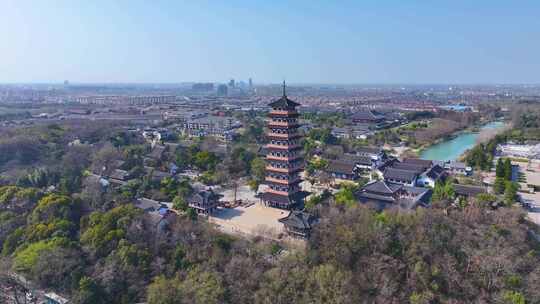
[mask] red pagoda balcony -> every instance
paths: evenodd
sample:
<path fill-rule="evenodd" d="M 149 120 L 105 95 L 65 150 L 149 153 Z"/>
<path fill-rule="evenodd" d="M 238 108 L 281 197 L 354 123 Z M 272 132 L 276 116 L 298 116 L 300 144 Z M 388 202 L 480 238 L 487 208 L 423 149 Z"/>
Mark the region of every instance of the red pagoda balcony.
<path fill-rule="evenodd" d="M 279 168 L 267 165 L 266 167 L 266 171 L 267 170 L 280 173 L 292 173 L 294 172 L 303 170 L 303 166 L 296 166 L 292 168 Z"/>
<path fill-rule="evenodd" d="M 275 194 L 285 196 L 289 196 L 287 195 L 293 194 L 285 191 L 279 191 L 271 189 L 267 189 L 266 192 Z"/>
<path fill-rule="evenodd" d="M 294 128 L 299 127 L 299 124 L 296 122 L 281 122 L 271 121 L 272 120 L 268 121 L 268 127 L 279 127 Z"/>
<path fill-rule="evenodd" d="M 271 115 L 298 115 L 298 112 L 295 110 L 291 111 L 283 110 L 272 110 L 268 113 Z"/>
<path fill-rule="evenodd" d="M 301 146 L 297 144 L 295 145 L 281 145 L 271 144 L 267 144 L 266 147 L 268 149 L 276 149 L 289 150 L 301 148 Z"/>
<path fill-rule="evenodd" d="M 301 155 L 291 156 L 285 157 L 279 156 L 267 155 L 266 158 L 268 160 L 285 161 L 283 162 L 293 161 L 302 157 Z"/>
<path fill-rule="evenodd" d="M 301 181 L 300 177 L 298 177 L 292 180 L 287 180 L 274 178 L 270 177 L 266 177 L 265 179 L 266 181 L 280 184 L 287 185 L 296 183 Z"/>
<path fill-rule="evenodd" d="M 282 139 L 290 139 L 295 138 L 301 136 L 297 133 L 293 133 L 289 134 L 278 133 L 270 132 L 266 134 L 268 135 L 266 136 Z"/>

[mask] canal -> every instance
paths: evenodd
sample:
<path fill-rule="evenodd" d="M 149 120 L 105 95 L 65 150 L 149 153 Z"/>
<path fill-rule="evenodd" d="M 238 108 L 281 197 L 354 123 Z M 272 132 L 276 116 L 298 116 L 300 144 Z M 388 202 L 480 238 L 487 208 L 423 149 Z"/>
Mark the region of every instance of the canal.
<path fill-rule="evenodd" d="M 463 132 L 453 138 L 441 142 L 425 149 L 420 152 L 420 158 L 424 159 L 445 161 L 456 160 L 467 150 L 473 148 L 476 142 L 479 133 L 475 132 Z M 481 127 L 481 130 L 496 129 L 504 127 L 504 123 L 500 121 L 496 121 L 487 124 Z"/>

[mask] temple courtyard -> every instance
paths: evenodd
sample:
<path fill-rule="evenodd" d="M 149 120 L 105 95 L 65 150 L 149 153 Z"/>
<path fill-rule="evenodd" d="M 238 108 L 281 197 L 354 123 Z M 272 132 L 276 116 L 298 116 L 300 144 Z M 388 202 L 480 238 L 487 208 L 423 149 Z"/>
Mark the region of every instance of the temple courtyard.
<path fill-rule="evenodd" d="M 227 208 L 221 207 L 208 218 L 209 222 L 213 223 L 221 230 L 227 233 L 257 236 L 273 239 L 280 239 L 284 233 L 284 226 L 278 220 L 287 216 L 289 211 L 264 206 L 261 202 L 259 198 L 255 197 L 255 192 L 248 187 L 244 182 L 237 187 L 236 194 L 236 200 L 241 201 L 241 205 L 233 208 Z M 226 189 L 218 192 L 223 196 L 221 200 L 228 202 L 233 202 L 235 197 L 233 189 Z"/>

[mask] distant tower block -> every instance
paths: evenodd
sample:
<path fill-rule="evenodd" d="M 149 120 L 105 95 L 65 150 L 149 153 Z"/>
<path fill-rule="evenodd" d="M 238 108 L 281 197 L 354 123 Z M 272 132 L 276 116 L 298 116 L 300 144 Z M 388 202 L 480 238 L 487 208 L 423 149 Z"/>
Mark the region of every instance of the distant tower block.
<path fill-rule="evenodd" d="M 296 109 L 299 104 L 287 98 L 285 90 L 285 81 L 283 84 L 283 96 L 279 99 L 269 104 L 272 109 L 268 116 L 268 143 L 266 146 L 267 153 L 266 158 L 267 163 L 266 170 L 266 182 L 268 189 L 261 196 L 263 202 L 268 206 L 286 209 L 290 209 L 294 207 L 301 206 L 307 193 L 301 190 L 300 184 L 302 180 L 300 174 L 303 170 L 304 162 L 302 154 L 301 135 L 298 131 L 299 125 L 297 120 L 299 115 Z"/>

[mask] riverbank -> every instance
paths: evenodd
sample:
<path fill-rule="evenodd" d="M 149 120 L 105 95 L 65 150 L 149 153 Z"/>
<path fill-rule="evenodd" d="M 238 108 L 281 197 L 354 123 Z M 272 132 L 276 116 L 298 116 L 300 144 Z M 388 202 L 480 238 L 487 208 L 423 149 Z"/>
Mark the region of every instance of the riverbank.
<path fill-rule="evenodd" d="M 445 161 L 458 160 L 465 152 L 473 147 L 478 143 L 478 139 L 481 138 L 484 140 L 488 139 L 488 133 L 490 138 L 505 129 L 505 123 L 501 121 L 495 121 L 483 125 L 478 133 L 470 131 L 470 128 L 477 128 L 477 125 L 454 133 L 450 138 L 442 138 L 435 143 L 417 151 L 419 157 L 425 159 Z"/>

